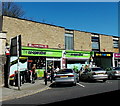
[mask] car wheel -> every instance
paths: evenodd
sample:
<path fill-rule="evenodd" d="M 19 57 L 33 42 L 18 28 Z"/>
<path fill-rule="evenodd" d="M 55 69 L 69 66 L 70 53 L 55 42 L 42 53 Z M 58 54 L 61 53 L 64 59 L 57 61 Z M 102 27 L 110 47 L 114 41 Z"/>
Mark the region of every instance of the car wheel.
<path fill-rule="evenodd" d="M 76 82 L 73 82 L 73 86 L 76 86 Z"/>
<path fill-rule="evenodd" d="M 114 78 L 112 77 L 114 76 L 110 75 L 109 74 L 108 79 L 112 80 Z"/>
<path fill-rule="evenodd" d="M 77 83 L 79 83 L 79 78 L 75 79 L 77 80 Z"/>
<path fill-rule="evenodd" d="M 87 81 L 93 81 L 95 79 L 92 79 L 89 75 L 87 79 L 89 80 Z"/>
<path fill-rule="evenodd" d="M 118 78 L 114 77 L 112 78 L 115 80 Z"/>
<path fill-rule="evenodd" d="M 85 79 L 84 75 L 81 75 L 80 78 L 80 80 L 84 81 Z"/>
<path fill-rule="evenodd" d="M 106 79 L 104 79 L 103 82 L 106 82 Z"/>

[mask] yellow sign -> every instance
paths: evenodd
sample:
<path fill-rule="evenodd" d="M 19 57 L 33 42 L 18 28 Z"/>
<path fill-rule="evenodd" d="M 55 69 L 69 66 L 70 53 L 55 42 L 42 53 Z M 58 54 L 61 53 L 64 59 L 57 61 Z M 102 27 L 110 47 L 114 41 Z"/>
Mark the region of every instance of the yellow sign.
<path fill-rule="evenodd" d="M 111 54 L 105 54 L 101 53 L 103 54 L 99 53 L 96 53 L 96 56 L 111 56 Z"/>

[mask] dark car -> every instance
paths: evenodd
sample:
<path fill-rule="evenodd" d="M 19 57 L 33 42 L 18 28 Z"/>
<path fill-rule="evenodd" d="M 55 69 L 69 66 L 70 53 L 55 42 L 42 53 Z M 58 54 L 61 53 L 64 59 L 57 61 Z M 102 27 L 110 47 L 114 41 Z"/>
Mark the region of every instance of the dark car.
<path fill-rule="evenodd" d="M 108 78 L 111 79 L 115 79 L 120 78 L 120 67 L 111 67 L 111 69 L 110 67 L 108 71 L 107 69 Z"/>

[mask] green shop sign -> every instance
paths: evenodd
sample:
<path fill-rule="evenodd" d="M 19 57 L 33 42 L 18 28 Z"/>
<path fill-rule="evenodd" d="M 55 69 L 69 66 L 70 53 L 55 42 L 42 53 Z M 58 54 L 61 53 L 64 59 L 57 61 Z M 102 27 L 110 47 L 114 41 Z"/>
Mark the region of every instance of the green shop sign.
<path fill-rule="evenodd" d="M 66 51 L 65 56 L 65 57 L 70 58 L 68 57 L 73 58 L 90 58 L 91 54 L 91 52 L 89 51 Z"/>
<path fill-rule="evenodd" d="M 22 47 L 22 56 L 40 56 L 53 57 L 62 57 L 62 50 L 49 49 L 43 48 L 36 48 L 26 47 Z"/>
<path fill-rule="evenodd" d="M 44 48 L 40 48 L 26 47 L 22 47 L 22 56 L 39 56 L 54 57 L 62 57 L 62 51 L 64 50 L 52 49 Z M 92 54 L 93 56 L 94 52 L 88 51 L 80 51 L 66 50 L 64 54 L 64 57 L 69 58 L 90 58 L 91 56 Z"/>

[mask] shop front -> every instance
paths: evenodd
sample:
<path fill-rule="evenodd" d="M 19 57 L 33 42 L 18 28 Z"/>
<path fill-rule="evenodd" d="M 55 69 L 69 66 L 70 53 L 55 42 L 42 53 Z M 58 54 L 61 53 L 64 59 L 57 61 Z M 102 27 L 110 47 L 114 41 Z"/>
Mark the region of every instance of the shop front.
<path fill-rule="evenodd" d="M 112 63 L 113 57 L 113 53 L 111 52 L 95 52 L 94 55 L 94 59 L 93 60 L 96 66 L 100 67 L 104 69 L 110 67 L 114 66 L 113 65 L 113 61 Z"/>
<path fill-rule="evenodd" d="M 114 57 L 113 62 L 113 67 L 120 67 L 120 53 L 113 53 L 113 59 Z"/>
<path fill-rule="evenodd" d="M 37 77 L 42 77 L 44 76 L 44 72 L 45 70 L 49 71 L 52 67 L 57 68 L 57 67 L 61 68 L 61 64 L 62 50 L 51 49 L 45 48 L 40 48 L 26 47 L 22 47 L 22 56 L 28 57 L 28 69 L 31 70 L 31 68 L 32 64 L 36 64 L 36 69 Z"/>
<path fill-rule="evenodd" d="M 28 57 L 28 68 L 30 71 L 32 63 L 33 64 L 36 64 L 36 71 L 39 73 L 45 71 L 45 70 L 49 71 L 50 68 L 53 67 L 56 69 L 57 67 L 62 68 L 73 68 L 71 69 L 75 68 L 79 70 L 80 70 L 81 66 L 87 64 L 89 64 L 91 55 L 91 51 L 81 51 L 65 50 L 52 49 L 44 48 L 40 48 L 26 47 L 22 47 L 22 56 Z M 39 77 L 43 75 L 44 74 L 38 74 Z M 93 55 L 93 52 L 92 53 Z"/>
<path fill-rule="evenodd" d="M 64 52 L 64 56 L 63 57 L 65 58 L 66 62 L 65 61 L 66 65 L 66 68 L 71 68 L 76 70 L 80 70 L 81 66 L 87 64 L 91 63 L 90 62 L 91 52 L 89 51 L 71 51 L 73 50 L 69 51 L 71 50 L 67 50 Z"/>

